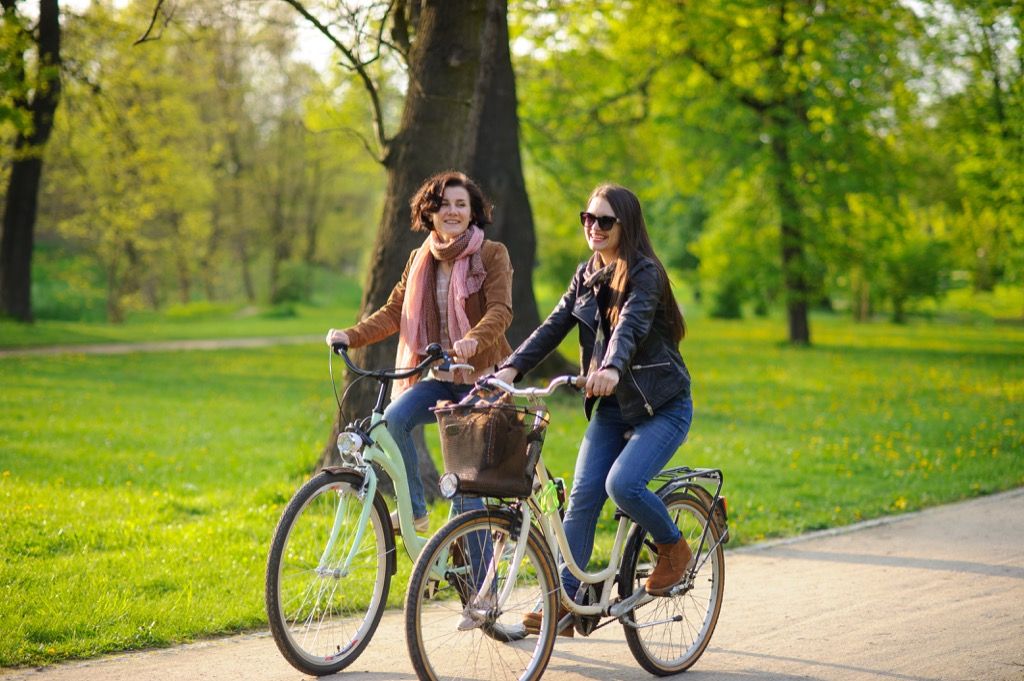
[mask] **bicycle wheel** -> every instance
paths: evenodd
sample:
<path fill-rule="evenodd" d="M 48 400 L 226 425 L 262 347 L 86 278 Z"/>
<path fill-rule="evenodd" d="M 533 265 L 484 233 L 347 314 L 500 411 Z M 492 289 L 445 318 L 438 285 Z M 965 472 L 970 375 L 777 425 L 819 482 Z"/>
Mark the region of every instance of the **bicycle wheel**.
<path fill-rule="evenodd" d="M 623 623 L 625 638 L 634 657 L 643 668 L 654 675 L 663 676 L 684 671 L 694 664 L 707 647 L 717 622 L 722 603 L 724 584 L 724 555 L 715 526 L 711 524 L 703 552 L 695 563 L 700 567 L 691 585 L 675 596 L 659 597 L 634 609 L 630 614 L 637 627 Z M 624 598 L 640 588 L 653 569 L 656 557 L 651 539 L 639 526 L 635 526 L 626 544 L 620 576 L 620 595 Z M 695 553 L 708 515 L 706 508 L 698 500 L 677 491 L 664 500 L 671 516 Z"/>
<path fill-rule="evenodd" d="M 335 673 L 349 665 L 359 656 L 374 634 L 386 602 L 395 565 L 395 547 L 386 506 L 380 495 L 375 495 L 362 536 L 357 538 L 358 522 L 364 503 L 358 496 L 364 478 L 355 471 L 321 472 L 300 488 L 287 506 L 276 528 L 268 559 L 265 597 L 270 628 L 281 653 L 294 667 L 307 674 L 319 676 Z M 351 555 L 352 559 L 346 571 L 344 567 Z"/>
<path fill-rule="evenodd" d="M 434 535 L 419 556 L 411 578 L 406 601 L 406 635 L 411 659 L 419 679 L 434 681 L 449 679 L 540 679 L 551 655 L 555 637 L 553 618 L 556 612 L 559 589 L 554 563 L 538 529 L 531 526 L 525 547 L 519 547 L 519 518 L 511 511 L 482 509 L 457 516 Z M 537 637 L 526 637 L 522 622 L 524 614 L 540 609 L 543 613 L 541 631 Z M 517 547 L 524 549 L 514 580 L 510 582 Z"/>

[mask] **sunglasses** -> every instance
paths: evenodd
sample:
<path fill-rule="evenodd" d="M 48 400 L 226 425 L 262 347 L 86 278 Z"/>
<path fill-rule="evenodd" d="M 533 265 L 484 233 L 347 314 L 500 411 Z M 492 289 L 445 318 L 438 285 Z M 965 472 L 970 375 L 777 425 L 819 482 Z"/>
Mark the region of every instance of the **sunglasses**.
<path fill-rule="evenodd" d="M 592 228 L 596 225 L 601 231 L 610 231 L 618 221 L 617 217 L 610 215 L 598 216 L 585 211 L 580 213 L 581 224 L 587 228 Z"/>

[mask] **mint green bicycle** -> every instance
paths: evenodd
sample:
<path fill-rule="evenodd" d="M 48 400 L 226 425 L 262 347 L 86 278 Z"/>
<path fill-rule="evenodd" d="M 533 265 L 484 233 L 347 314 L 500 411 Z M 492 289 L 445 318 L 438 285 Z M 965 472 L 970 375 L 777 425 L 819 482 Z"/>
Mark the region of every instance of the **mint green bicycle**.
<path fill-rule="evenodd" d="M 407 553 L 414 561 L 428 540 L 416 534 L 404 462 L 399 449 L 383 420 L 383 407 L 393 381 L 424 373 L 432 366 L 442 370 L 471 369 L 469 365 L 454 363 L 438 344 L 432 344 L 423 362 L 410 369 L 367 370 L 355 365 L 342 344 L 332 348 L 357 376 L 372 378 L 379 383 L 378 399 L 370 415 L 348 425 L 336 439 L 342 465 L 323 469 L 298 490 L 283 511 L 273 537 L 267 563 L 265 601 L 271 631 L 282 655 L 298 670 L 317 677 L 338 672 L 358 658 L 375 633 L 388 597 L 391 580 L 396 570 L 396 546 L 392 522 L 378 484 L 375 463 L 393 480 L 397 502 L 400 531 Z"/>

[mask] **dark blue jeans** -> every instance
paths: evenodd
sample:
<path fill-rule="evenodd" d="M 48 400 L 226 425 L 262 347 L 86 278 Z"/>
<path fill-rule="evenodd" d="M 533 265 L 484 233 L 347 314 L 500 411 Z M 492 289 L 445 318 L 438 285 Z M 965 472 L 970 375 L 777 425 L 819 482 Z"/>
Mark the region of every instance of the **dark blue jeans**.
<path fill-rule="evenodd" d="M 648 533 L 656 543 L 669 544 L 677 542 L 682 535 L 670 517 L 664 504 L 646 485 L 668 462 L 687 436 L 692 421 L 693 407 L 691 398 L 680 396 L 659 408 L 653 416 L 635 427 L 624 421 L 618 403 L 601 400 L 586 431 L 576 464 L 574 480 L 564 521 L 565 532 L 573 557 L 578 565 L 585 569 L 592 553 L 596 526 L 605 500 L 609 498 Z M 568 598 L 574 598 L 580 583 L 567 569 L 563 569 L 563 582 Z"/>
<path fill-rule="evenodd" d="M 384 416 L 388 429 L 401 451 L 407 476 L 414 517 L 419 518 L 427 515 L 423 483 L 420 477 L 417 456 L 411 433 L 416 426 L 436 423 L 436 418 L 430 409 L 440 400 L 460 401 L 469 393 L 473 386 L 429 379 L 419 381 L 402 394 L 385 409 Z M 471 563 L 473 586 L 479 588 L 483 582 L 492 554 L 492 545 L 488 532 L 474 532 L 466 536 L 463 546 Z M 453 514 L 484 508 L 484 503 L 480 497 L 458 495 L 452 499 Z"/>
<path fill-rule="evenodd" d="M 405 466 L 414 518 L 426 517 L 427 513 L 423 483 L 420 477 L 416 451 L 411 434 L 416 426 L 436 423 L 436 418 L 430 409 L 440 400 L 460 401 L 469 393 L 473 386 L 429 379 L 417 382 L 389 405 L 384 412 L 388 430 L 396 442 L 401 452 Z M 479 497 L 459 497 L 452 500 L 456 513 L 483 508 L 483 502 Z"/>

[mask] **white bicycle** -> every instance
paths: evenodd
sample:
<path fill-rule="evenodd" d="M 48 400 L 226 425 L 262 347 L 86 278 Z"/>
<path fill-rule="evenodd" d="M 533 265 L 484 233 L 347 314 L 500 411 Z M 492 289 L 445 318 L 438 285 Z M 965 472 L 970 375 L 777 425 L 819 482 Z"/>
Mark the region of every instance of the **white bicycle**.
<path fill-rule="evenodd" d="M 559 481 L 551 480 L 540 454 L 542 437 L 531 437 L 527 446 L 537 448 L 526 459 L 535 462 L 533 490 L 528 496 L 503 499 L 500 504 L 454 517 L 429 540 L 417 559 L 406 599 L 406 635 L 412 662 L 419 679 L 540 679 L 551 655 L 557 632 L 570 622 L 583 637 L 612 622 L 620 622 L 632 654 L 645 670 L 660 676 L 682 672 L 694 664 L 706 649 L 718 620 L 724 589 L 724 543 L 729 539 L 725 500 L 720 494 L 723 482 L 721 469 L 670 468 L 656 476 L 657 491 L 696 557 L 682 582 L 661 598 L 649 595 L 642 586 L 657 559 L 656 546 L 644 530 L 621 511 L 608 566 L 590 573 L 574 562 L 562 525 Z M 560 386 L 582 384 L 579 377 L 565 376 L 553 379 L 547 387 L 521 389 L 491 378 L 484 385 L 528 400 L 533 421 L 525 426 L 541 432 L 549 414 L 541 400 Z M 578 594 L 563 596 L 559 575 L 562 564 L 583 583 Z M 459 492 L 460 480 L 450 472 L 441 478 L 442 493 L 451 497 Z M 539 635 L 525 636 L 524 615 L 541 612 Z M 554 622 L 560 601 L 570 611 L 561 622 Z"/>

